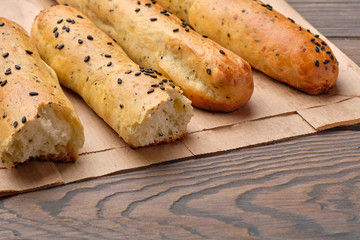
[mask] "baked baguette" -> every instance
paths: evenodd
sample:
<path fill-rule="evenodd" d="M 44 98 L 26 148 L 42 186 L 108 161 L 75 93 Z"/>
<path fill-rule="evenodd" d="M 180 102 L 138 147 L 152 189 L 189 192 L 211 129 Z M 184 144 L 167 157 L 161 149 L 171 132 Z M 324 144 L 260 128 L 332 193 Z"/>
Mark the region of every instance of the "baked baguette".
<path fill-rule="evenodd" d="M 208 110 L 228 112 L 236 110 L 245 104 L 250 98 L 253 92 L 253 83 L 251 67 L 240 57 L 194 31 L 169 12 L 165 11 L 154 1 L 116 0 L 111 1 L 105 0 L 80 0 L 76 1 L 58 0 L 58 2 L 72 6 L 83 12 L 101 29 L 116 40 L 133 61 L 143 66 L 157 69 L 181 87 L 185 94 L 192 102 L 194 106 Z"/>
<path fill-rule="evenodd" d="M 269 5 L 257 0 L 188 0 L 184 1 L 176 0 L 159 0 L 157 2 L 187 21 L 199 33 L 207 35 L 216 42 L 236 53 L 250 63 L 253 67 L 278 80 L 305 92 L 314 95 L 325 93 L 335 85 L 338 75 L 338 62 L 330 48 L 322 39 L 297 24 L 290 18 L 284 16 L 275 10 Z"/>
<path fill-rule="evenodd" d="M 3 164 L 8 168 L 32 159 L 60 161 L 76 161 L 78 153 L 84 142 L 84 132 L 83 127 L 72 105 L 62 91 L 55 73 L 47 64 L 43 62 L 30 38 L 22 27 L 8 19 L 0 18 L 0 158 Z"/>
<path fill-rule="evenodd" d="M 121 48 L 110 38 L 77 10 L 66 6 L 59 5 L 41 11 L 32 26 L 31 35 L 42 57 L 57 73 L 60 81 L 63 85 L 73 90 L 80 95 L 90 107 L 132 147 L 138 147 L 165 142 L 170 142 L 184 137 L 187 132 L 187 125 L 192 115 L 191 103 L 171 81 L 164 78 L 156 71 L 140 67 L 130 60 Z"/>

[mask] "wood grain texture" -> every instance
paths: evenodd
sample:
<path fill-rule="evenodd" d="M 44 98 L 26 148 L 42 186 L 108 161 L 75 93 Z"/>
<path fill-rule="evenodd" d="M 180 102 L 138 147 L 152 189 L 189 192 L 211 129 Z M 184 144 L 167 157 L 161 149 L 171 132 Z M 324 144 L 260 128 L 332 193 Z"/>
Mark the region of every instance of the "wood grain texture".
<path fill-rule="evenodd" d="M 329 130 L 313 135 L 263 146 L 248 148 L 226 153 L 201 157 L 159 165 L 102 178 L 4 198 L 0 202 L 0 239 L 186 239 L 356 239 L 360 239 L 360 125 Z M 343 34 L 348 29 L 358 31 L 360 27 L 360 21 L 355 21 L 348 24 L 349 19 L 358 19 L 355 9 L 360 9 L 360 1 L 354 0 L 345 2 L 318 0 L 289 0 L 288 2 L 359 65 L 360 61 L 360 42 L 359 35 Z M 338 8 L 334 18 L 324 18 L 319 15 L 327 15 Z"/>

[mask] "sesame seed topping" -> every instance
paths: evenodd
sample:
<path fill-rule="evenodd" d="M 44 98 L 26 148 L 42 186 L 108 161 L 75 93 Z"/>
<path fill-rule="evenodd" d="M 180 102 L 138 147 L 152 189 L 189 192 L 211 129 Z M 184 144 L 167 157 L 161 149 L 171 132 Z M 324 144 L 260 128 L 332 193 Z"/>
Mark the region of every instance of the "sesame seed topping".
<path fill-rule="evenodd" d="M 111 55 L 107 54 L 105 54 L 106 59 L 107 58 L 111 58 Z"/>
<path fill-rule="evenodd" d="M 162 90 L 165 90 L 165 87 L 164 86 L 160 86 L 161 91 Z"/>
<path fill-rule="evenodd" d="M 14 121 L 13 125 L 15 129 L 18 125 L 18 122 L 16 121 Z"/>
<path fill-rule="evenodd" d="M 137 76 L 141 75 L 141 72 L 137 72 L 136 74 L 135 72 L 135 76 Z"/>
<path fill-rule="evenodd" d="M 6 112 L 4 112 L 2 118 L 6 118 L 7 116 Z"/>
<path fill-rule="evenodd" d="M 53 33 L 56 33 L 54 32 L 58 31 L 58 27 L 56 27 L 53 29 Z"/>
<path fill-rule="evenodd" d="M 317 42 L 315 42 L 315 45 L 320 47 L 321 45 Z"/>
<path fill-rule="evenodd" d="M 315 38 L 319 38 L 320 37 L 317 33 L 315 36 L 314 34 Z"/>
<path fill-rule="evenodd" d="M 166 83 L 167 81 L 167 79 L 163 79 L 162 82 Z"/>
<path fill-rule="evenodd" d="M 88 35 L 87 38 L 89 40 L 93 40 L 93 37 L 90 35 Z"/>
<path fill-rule="evenodd" d="M 64 44 L 62 44 L 57 47 L 59 50 L 60 50 L 64 48 Z"/>
<path fill-rule="evenodd" d="M 0 27 L 2 27 L 6 24 L 3 22 L 1 24 L 0 22 Z"/>
<path fill-rule="evenodd" d="M 330 63 L 330 60 L 324 60 L 323 63 L 326 64 Z"/>
<path fill-rule="evenodd" d="M 3 54 L 1 54 L 3 55 L 1 56 L 5 58 L 9 56 L 9 53 L 7 52 Z"/>
<path fill-rule="evenodd" d="M 78 38 L 78 43 L 81 44 L 83 43 L 83 40 L 79 39 Z"/>
<path fill-rule="evenodd" d="M 150 89 L 147 93 L 149 94 L 154 92 L 154 88 Z"/>
<path fill-rule="evenodd" d="M 318 68 L 320 65 L 320 64 L 318 60 L 315 60 L 315 64 Z"/>
<path fill-rule="evenodd" d="M 63 19 L 61 19 L 56 22 L 59 24 L 63 22 Z"/>
<path fill-rule="evenodd" d="M 120 104 L 120 108 L 123 109 L 124 107 L 124 105 L 122 104 Z"/>
<path fill-rule="evenodd" d="M 210 75 L 211 75 L 211 69 L 207 68 L 209 69 L 206 69 L 207 74 Z"/>
<path fill-rule="evenodd" d="M 138 12 L 142 9 L 138 8 L 134 10 L 136 11 L 134 12 Z"/>
<path fill-rule="evenodd" d="M 326 53 L 330 55 L 331 53 L 331 51 L 326 51 Z"/>
<path fill-rule="evenodd" d="M 120 84 L 122 83 L 122 79 L 120 78 L 118 78 L 117 83 Z"/>
<path fill-rule="evenodd" d="M 325 47 L 323 46 L 321 46 L 321 50 L 325 50 Z"/>
<path fill-rule="evenodd" d="M 204 38 L 208 38 L 208 36 L 204 35 L 201 36 Z M 229 35 L 229 34 L 228 33 L 228 35 Z"/>
<path fill-rule="evenodd" d="M 112 64 L 112 62 L 109 62 L 107 65 L 107 67 L 110 67 Z"/>
<path fill-rule="evenodd" d="M 151 87 L 159 87 L 159 84 L 157 83 L 153 84 L 152 83 Z"/>
<path fill-rule="evenodd" d="M 150 18 L 150 21 L 157 21 L 157 18 Z"/>
<path fill-rule="evenodd" d="M 172 30 L 174 31 L 172 32 L 178 32 L 180 30 L 177 28 Z"/>
<path fill-rule="evenodd" d="M 27 120 L 25 116 L 23 116 L 22 119 L 22 123 L 25 123 Z"/>
<path fill-rule="evenodd" d="M 185 28 L 185 31 L 188 32 L 189 32 L 189 28 Z"/>
<path fill-rule="evenodd" d="M 67 22 L 71 22 L 73 21 L 69 18 L 67 18 L 66 20 Z"/>
<path fill-rule="evenodd" d="M 15 65 L 15 69 L 20 70 L 22 68 L 18 65 Z"/>
<path fill-rule="evenodd" d="M 175 85 L 173 84 L 169 84 L 169 86 L 172 86 L 170 87 L 175 88 Z"/>
<path fill-rule="evenodd" d="M 7 80 L 3 80 L 5 81 L 1 82 L 0 86 L 2 87 L 6 85 L 7 84 Z"/>
<path fill-rule="evenodd" d="M 77 17 L 83 19 L 83 16 L 79 15 L 77 15 Z"/>
<path fill-rule="evenodd" d="M 293 19 L 289 18 L 288 19 L 293 23 L 295 23 L 295 21 Z"/>
<path fill-rule="evenodd" d="M 310 39 L 311 42 L 315 42 L 315 39 L 313 38 Z"/>
<path fill-rule="evenodd" d="M 7 70 L 6 68 L 5 75 L 8 75 L 12 73 L 11 70 L 11 68 L 8 68 Z"/>
<path fill-rule="evenodd" d="M 55 38 L 58 38 L 59 34 L 59 32 L 55 32 Z"/>
<path fill-rule="evenodd" d="M 30 55 L 34 54 L 33 53 L 32 51 L 26 50 L 26 53 Z"/>
<path fill-rule="evenodd" d="M 225 55 L 225 52 L 222 50 L 219 51 L 219 52 L 224 55 Z"/>
<path fill-rule="evenodd" d="M 88 62 L 90 60 L 90 56 L 86 56 L 84 59 L 84 62 Z"/>
<path fill-rule="evenodd" d="M 36 92 L 30 92 L 29 95 L 32 96 L 37 96 L 39 94 Z"/>
<path fill-rule="evenodd" d="M 140 5 L 142 3 L 139 1 L 137 1 L 137 4 Z"/>
<path fill-rule="evenodd" d="M 107 42 L 107 45 L 112 45 L 112 42 Z"/>
<path fill-rule="evenodd" d="M 152 74 L 148 75 L 153 78 L 157 78 L 157 75 Z"/>
<path fill-rule="evenodd" d="M 315 47 L 315 51 L 318 52 L 320 52 L 320 49 L 317 47 Z"/>
<path fill-rule="evenodd" d="M 125 74 L 129 74 L 132 73 L 132 70 L 129 70 L 125 72 Z"/>
<path fill-rule="evenodd" d="M 66 27 L 65 30 L 66 32 L 70 32 L 70 28 L 68 27 Z"/>
<path fill-rule="evenodd" d="M 330 56 L 331 60 L 334 60 L 334 57 L 331 53 Z"/>

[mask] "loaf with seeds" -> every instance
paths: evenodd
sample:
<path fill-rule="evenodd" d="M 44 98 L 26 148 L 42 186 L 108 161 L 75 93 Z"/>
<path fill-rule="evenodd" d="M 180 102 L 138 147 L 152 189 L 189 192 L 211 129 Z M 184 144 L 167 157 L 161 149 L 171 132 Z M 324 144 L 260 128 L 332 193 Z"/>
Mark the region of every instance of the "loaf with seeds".
<path fill-rule="evenodd" d="M 293 20 L 284 16 L 273 9 L 271 5 L 262 2 L 258 0 L 188 0 L 184 1 L 174 0 L 158 0 L 157 2 L 189 23 L 198 32 L 205 35 L 241 56 L 255 68 L 275 79 L 310 94 L 315 95 L 328 92 L 335 84 L 338 77 L 338 62 L 327 43 L 318 36 L 300 26 Z"/>
<path fill-rule="evenodd" d="M 245 104 L 250 98 L 253 92 L 253 83 L 251 67 L 245 61 L 235 54 L 196 32 L 184 22 L 169 12 L 165 10 L 154 1 L 116 0 L 111 1 L 105 0 L 80 0 L 76 1 L 58 0 L 59 3 L 70 5 L 83 12 L 101 29 L 116 40 L 133 61 L 145 67 L 157 69 L 181 87 L 185 94 L 192 102 L 194 106 L 208 110 L 228 112 L 236 110 Z"/>
<path fill-rule="evenodd" d="M 8 19 L 0 18 L 0 159 L 7 169 L 31 159 L 61 161 L 76 161 L 78 153 L 84 142 L 84 132 L 83 127 L 72 105 L 63 93 L 55 73 L 47 64 L 43 62 L 30 38 L 22 27 Z"/>
<path fill-rule="evenodd" d="M 184 137 L 187 132 L 187 125 L 192 115 L 191 103 L 172 82 L 161 75 L 158 71 L 141 67 L 132 62 L 119 46 L 80 12 L 73 8 L 59 5 L 44 10 L 38 15 L 32 27 L 31 35 L 43 59 L 55 70 L 58 75 L 60 82 L 80 95 L 90 107 L 132 147 L 138 147 L 165 142 L 170 142 Z"/>

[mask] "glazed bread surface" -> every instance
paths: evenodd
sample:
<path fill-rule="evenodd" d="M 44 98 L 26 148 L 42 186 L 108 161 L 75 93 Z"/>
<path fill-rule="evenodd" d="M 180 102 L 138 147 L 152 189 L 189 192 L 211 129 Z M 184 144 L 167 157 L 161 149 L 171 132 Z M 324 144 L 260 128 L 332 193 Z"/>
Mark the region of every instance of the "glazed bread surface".
<path fill-rule="evenodd" d="M 181 90 L 155 70 L 144 68 L 132 62 L 117 43 L 110 38 L 81 13 L 74 8 L 59 5 L 44 10 L 38 15 L 32 27 L 31 35 L 43 59 L 55 70 L 58 75 L 60 82 L 80 95 L 90 107 L 132 147 L 140 147 L 165 142 L 170 142 L 184 137 L 187 132 L 187 125 L 192 115 L 191 103 L 186 97 L 182 95 Z"/>
<path fill-rule="evenodd" d="M 185 5 L 173 0 L 159 0 L 157 2 L 172 11 L 176 12 L 196 30 L 200 33 L 206 35 L 223 46 L 231 50 L 246 60 L 255 68 L 275 79 L 310 94 L 315 95 L 328 92 L 336 83 L 338 76 L 338 62 L 327 43 L 317 35 L 298 25 L 290 18 L 284 16 L 275 10 L 269 5 L 257 0 L 193 0 Z"/>
<path fill-rule="evenodd" d="M 153 1 L 117 0 L 110 1 L 104 0 L 80 0 L 76 1 L 58 0 L 59 3 L 70 5 L 83 12 L 101 29 L 116 40 L 133 61 L 143 66 L 157 69 L 181 87 L 185 94 L 192 102 L 194 106 L 208 110 L 228 112 L 236 110 L 248 102 L 253 92 L 252 70 L 248 63 L 232 52 L 222 47 L 206 37 L 199 34 L 191 29 L 188 25 Z M 175 1 L 185 7 L 192 1 Z"/>
<path fill-rule="evenodd" d="M 84 132 L 83 127 L 72 105 L 63 92 L 59 84 L 55 73 L 47 64 L 43 62 L 30 38 L 22 27 L 15 23 L 4 18 L 0 18 L 0 141 L 0 157 L 3 165 L 9 168 L 29 160 L 76 161 L 78 153 L 84 142 Z"/>

